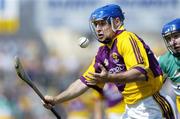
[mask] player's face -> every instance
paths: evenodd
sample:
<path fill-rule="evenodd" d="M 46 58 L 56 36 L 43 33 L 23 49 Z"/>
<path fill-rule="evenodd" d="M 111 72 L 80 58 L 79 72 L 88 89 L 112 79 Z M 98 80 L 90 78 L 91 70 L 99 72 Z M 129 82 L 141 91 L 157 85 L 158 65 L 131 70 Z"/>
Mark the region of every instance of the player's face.
<path fill-rule="evenodd" d="M 176 53 L 180 53 L 180 32 L 176 32 L 178 33 L 174 33 L 167 36 L 165 38 L 170 48 L 172 48 L 172 51 Z"/>
<path fill-rule="evenodd" d="M 100 21 L 96 21 L 92 24 L 94 24 L 96 34 L 98 38 L 98 40 L 102 42 L 107 39 L 113 39 L 113 38 L 115 34 L 113 30 L 112 29 L 111 25 L 105 20 L 98 20 Z"/>

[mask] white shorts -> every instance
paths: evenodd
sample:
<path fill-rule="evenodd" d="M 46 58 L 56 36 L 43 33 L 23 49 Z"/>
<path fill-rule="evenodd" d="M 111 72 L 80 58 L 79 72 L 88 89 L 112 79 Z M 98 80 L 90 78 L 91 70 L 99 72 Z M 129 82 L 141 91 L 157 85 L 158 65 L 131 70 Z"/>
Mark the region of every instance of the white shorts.
<path fill-rule="evenodd" d="M 122 119 L 123 114 L 120 114 L 112 113 L 107 115 L 107 119 Z"/>
<path fill-rule="evenodd" d="M 173 109 L 173 108 L 175 104 L 174 103 L 169 96 L 161 96 L 164 94 L 156 93 L 155 95 L 151 96 L 140 101 L 135 104 L 131 105 L 126 105 L 126 111 L 123 116 L 123 119 L 177 119 L 176 112 L 175 114 L 175 109 Z M 172 104 L 173 106 L 171 106 Z"/>

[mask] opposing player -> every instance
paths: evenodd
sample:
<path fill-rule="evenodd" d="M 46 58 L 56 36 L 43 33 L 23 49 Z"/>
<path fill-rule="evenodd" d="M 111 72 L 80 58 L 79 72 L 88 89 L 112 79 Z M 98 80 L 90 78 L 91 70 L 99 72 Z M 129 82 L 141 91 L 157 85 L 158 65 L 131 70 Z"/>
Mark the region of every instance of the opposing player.
<path fill-rule="evenodd" d="M 176 95 L 176 104 L 179 114 L 180 112 L 180 17 L 169 22 L 163 26 L 162 31 L 162 36 L 165 42 L 166 46 L 168 50 L 165 54 L 159 57 L 159 62 L 162 69 L 167 79 L 170 79 L 172 83 L 172 88 L 173 88 Z"/>
<path fill-rule="evenodd" d="M 71 99 L 76 97 L 80 95 L 86 91 L 90 88 L 94 88 L 101 93 L 103 93 L 102 89 L 105 83 L 111 82 L 117 84 L 115 85 L 120 85 L 125 88 L 119 88 L 123 95 L 126 106 L 126 111 L 124 115 L 123 114 L 123 119 L 160 119 L 164 118 L 169 119 L 174 119 L 175 117 L 169 102 L 162 96 L 159 92 L 163 83 L 162 76 L 162 72 L 158 63 L 153 53 L 150 49 L 144 42 L 144 41 L 135 34 L 126 30 L 124 27 L 124 15 L 119 5 L 111 4 L 96 9 L 91 15 L 90 18 L 90 24 L 91 28 L 95 35 L 97 39 L 101 44 L 97 53 L 92 63 L 84 74 L 77 80 L 73 83 L 63 92 L 56 96 L 45 96 L 46 99 L 49 104 L 44 104 L 45 108 L 50 108 L 54 105 Z"/>

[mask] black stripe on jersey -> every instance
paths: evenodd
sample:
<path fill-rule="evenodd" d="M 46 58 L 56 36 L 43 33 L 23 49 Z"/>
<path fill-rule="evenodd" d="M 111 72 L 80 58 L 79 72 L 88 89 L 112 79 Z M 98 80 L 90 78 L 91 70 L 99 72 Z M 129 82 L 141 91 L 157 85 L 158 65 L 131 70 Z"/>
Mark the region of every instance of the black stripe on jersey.
<path fill-rule="evenodd" d="M 156 92 L 153 96 L 153 97 L 159 105 L 161 108 L 163 112 L 163 116 L 167 119 L 175 119 L 175 118 L 172 108 L 170 104 L 167 100 L 166 98 L 159 94 L 159 91 L 157 94 Z"/>
<path fill-rule="evenodd" d="M 136 41 L 133 39 L 134 42 L 138 53 L 139 54 L 140 62 L 142 65 L 144 63 L 141 53 Z"/>
<path fill-rule="evenodd" d="M 176 118 L 174 116 L 173 110 L 170 104 L 166 98 L 164 97 L 159 93 L 158 92 L 158 96 L 163 100 L 164 105 L 166 105 L 171 118 L 172 119 Z"/>
<path fill-rule="evenodd" d="M 130 39 L 131 45 L 132 45 L 135 56 L 138 63 L 140 62 L 139 59 L 138 55 L 135 49 L 135 44 L 134 44 L 132 39 Z"/>
<path fill-rule="evenodd" d="M 142 57 L 138 46 L 136 41 L 131 37 L 130 41 L 133 47 L 133 50 L 135 54 L 138 64 L 143 64 L 144 62 L 143 63 L 143 58 Z"/>
<path fill-rule="evenodd" d="M 156 94 L 153 96 L 157 99 L 156 100 L 160 106 L 163 112 L 163 116 L 167 118 L 165 119 L 170 119 L 170 116 L 168 114 L 168 109 L 167 105 L 164 105 L 163 102 L 160 97 Z"/>

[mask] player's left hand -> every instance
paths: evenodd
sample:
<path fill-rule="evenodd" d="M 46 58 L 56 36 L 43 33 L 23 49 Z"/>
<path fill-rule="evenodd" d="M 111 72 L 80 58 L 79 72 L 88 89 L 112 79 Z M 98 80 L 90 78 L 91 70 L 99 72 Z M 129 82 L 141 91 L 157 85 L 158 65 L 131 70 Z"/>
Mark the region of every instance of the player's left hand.
<path fill-rule="evenodd" d="M 101 70 L 101 72 L 100 73 L 96 73 L 88 72 L 89 75 L 86 75 L 86 77 L 92 80 L 86 80 L 86 83 L 89 85 L 96 85 L 98 83 L 104 83 L 108 82 L 109 73 L 108 72 L 105 67 L 101 64 L 98 64 Z"/>

